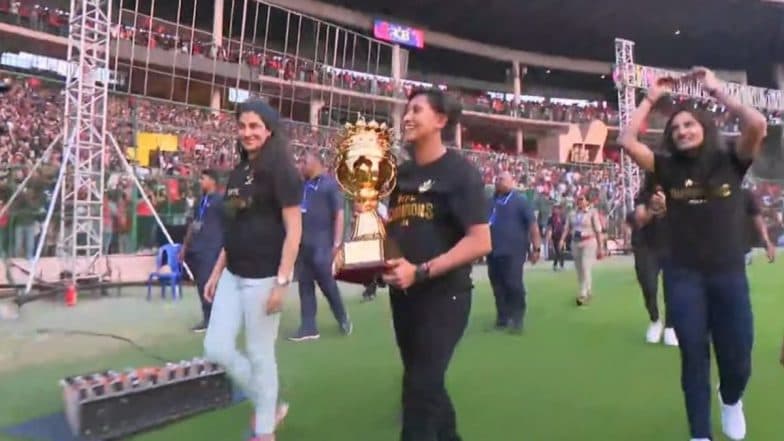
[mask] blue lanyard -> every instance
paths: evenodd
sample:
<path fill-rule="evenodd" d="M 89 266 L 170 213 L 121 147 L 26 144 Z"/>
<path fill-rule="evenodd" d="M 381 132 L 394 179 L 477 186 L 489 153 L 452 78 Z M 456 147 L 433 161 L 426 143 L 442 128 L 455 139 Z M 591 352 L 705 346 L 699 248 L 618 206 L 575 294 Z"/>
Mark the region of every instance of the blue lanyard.
<path fill-rule="evenodd" d="M 514 192 L 509 192 L 506 196 L 502 198 L 500 197 L 496 198 L 488 223 L 492 226 L 496 219 L 496 213 L 498 205 L 502 206 L 506 206 Z"/>
<path fill-rule="evenodd" d="M 321 176 L 311 181 L 306 182 L 303 190 L 303 194 L 301 206 L 301 213 L 307 213 L 308 207 L 309 206 L 308 202 L 309 194 L 312 192 L 318 191 L 318 188 L 320 184 Z"/>
<path fill-rule="evenodd" d="M 199 210 L 198 220 L 203 221 L 206 211 L 209 206 L 209 196 L 205 194 L 202 199 Z"/>

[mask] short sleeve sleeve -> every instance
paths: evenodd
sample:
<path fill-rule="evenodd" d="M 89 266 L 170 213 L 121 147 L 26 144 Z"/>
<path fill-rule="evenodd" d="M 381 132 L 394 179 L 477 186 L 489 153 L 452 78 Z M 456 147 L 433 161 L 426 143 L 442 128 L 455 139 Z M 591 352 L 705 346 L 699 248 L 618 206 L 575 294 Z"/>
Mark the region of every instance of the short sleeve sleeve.
<path fill-rule="evenodd" d="M 472 225 L 487 224 L 488 220 L 489 205 L 485 193 L 484 182 L 478 170 L 471 165 L 466 164 L 467 173 L 458 181 L 459 183 L 449 198 L 449 208 L 453 215 L 458 221 L 462 230 L 467 231 Z"/>
<path fill-rule="evenodd" d="M 749 159 L 741 159 L 737 154 L 735 143 L 730 148 L 729 152 L 730 158 L 736 173 L 742 178 L 746 173 L 752 164 L 753 160 Z"/>
<path fill-rule="evenodd" d="M 536 223 L 536 221 L 533 210 L 531 205 L 525 197 L 521 197 L 520 206 L 520 212 L 521 222 L 529 229 L 531 225 Z"/>
<path fill-rule="evenodd" d="M 339 185 L 334 181 L 332 181 L 330 187 L 329 202 L 334 214 L 340 212 L 344 210 L 344 196 L 340 189 Z"/>
<path fill-rule="evenodd" d="M 291 157 L 284 154 L 280 156 L 280 160 L 271 168 L 273 175 L 274 196 L 279 205 L 284 208 L 300 205 L 302 196 L 302 183 L 299 174 Z"/>

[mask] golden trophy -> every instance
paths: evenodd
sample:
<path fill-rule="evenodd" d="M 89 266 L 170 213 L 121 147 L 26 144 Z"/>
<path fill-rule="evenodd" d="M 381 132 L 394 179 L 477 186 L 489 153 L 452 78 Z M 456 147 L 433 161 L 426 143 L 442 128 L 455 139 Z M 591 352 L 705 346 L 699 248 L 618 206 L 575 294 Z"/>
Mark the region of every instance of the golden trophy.
<path fill-rule="evenodd" d="M 342 244 L 336 254 L 333 264 L 333 270 L 336 279 L 352 283 L 369 283 L 382 273 L 387 259 L 401 256 L 398 248 L 387 240 L 384 224 L 377 211 L 379 200 L 389 195 L 395 187 L 397 170 L 396 159 L 391 149 L 393 137 L 392 130 L 383 124 L 372 121 L 367 123 L 361 116 L 356 124 L 347 123 L 342 134 L 339 138 L 334 166 L 337 181 L 348 198 L 353 200 L 356 212 L 352 224 L 352 232 L 350 238 Z"/>

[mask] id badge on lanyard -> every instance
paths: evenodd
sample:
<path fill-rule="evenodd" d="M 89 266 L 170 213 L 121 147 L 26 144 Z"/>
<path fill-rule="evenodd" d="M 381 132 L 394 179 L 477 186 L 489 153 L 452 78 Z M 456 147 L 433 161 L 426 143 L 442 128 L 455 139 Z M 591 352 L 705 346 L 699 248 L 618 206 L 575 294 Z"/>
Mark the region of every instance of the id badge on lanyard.
<path fill-rule="evenodd" d="M 301 213 L 307 213 L 308 209 L 308 198 L 311 193 L 317 191 L 320 183 L 321 178 L 317 178 L 314 183 L 306 182 L 303 190 L 303 194 L 301 206 Z"/>
<path fill-rule="evenodd" d="M 497 208 L 499 205 L 504 206 L 508 203 L 511 196 L 513 195 L 511 191 L 507 196 L 502 199 L 501 198 L 497 198 L 493 207 L 488 223 L 491 227 L 495 223 L 496 217 Z"/>
<path fill-rule="evenodd" d="M 209 206 L 209 200 L 208 196 L 203 196 L 200 206 L 199 211 L 198 219 L 192 222 L 192 228 L 194 232 L 199 232 L 203 225 L 206 211 Z"/>

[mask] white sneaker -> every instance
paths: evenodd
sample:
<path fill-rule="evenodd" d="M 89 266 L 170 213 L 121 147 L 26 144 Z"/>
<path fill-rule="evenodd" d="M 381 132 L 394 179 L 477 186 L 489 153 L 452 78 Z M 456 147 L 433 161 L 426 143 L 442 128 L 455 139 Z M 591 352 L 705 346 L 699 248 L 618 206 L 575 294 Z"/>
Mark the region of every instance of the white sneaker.
<path fill-rule="evenodd" d="M 744 439 L 746 434 L 746 422 L 741 399 L 735 405 L 725 405 L 719 393 L 719 398 L 721 405 L 721 417 L 723 433 L 731 440 L 739 441 Z"/>
<path fill-rule="evenodd" d="M 657 321 L 650 324 L 646 333 L 646 341 L 649 343 L 655 344 L 660 342 L 662 337 L 663 327 L 661 321 Z"/>
<path fill-rule="evenodd" d="M 708 438 L 692 438 L 691 441 L 712 441 Z"/>
<path fill-rule="evenodd" d="M 679 342 L 675 332 L 673 328 L 664 328 L 663 340 L 665 345 L 675 347 L 679 346 Z"/>

